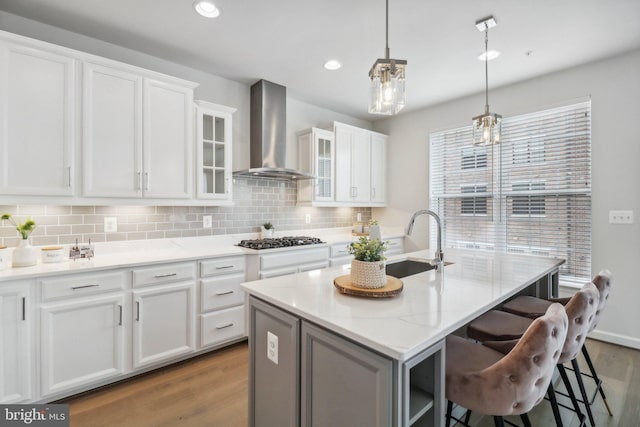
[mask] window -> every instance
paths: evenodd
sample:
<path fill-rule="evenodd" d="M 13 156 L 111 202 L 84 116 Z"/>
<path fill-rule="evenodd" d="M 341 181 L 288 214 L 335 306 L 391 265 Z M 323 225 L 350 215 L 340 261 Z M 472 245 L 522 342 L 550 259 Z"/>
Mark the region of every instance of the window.
<path fill-rule="evenodd" d="M 443 245 L 447 248 L 472 248 L 502 252 L 565 258 L 566 262 L 561 268 L 561 281 L 580 284 L 591 278 L 591 105 L 590 101 L 502 119 L 502 144 L 488 147 L 473 147 L 471 143 L 471 126 L 430 133 L 430 186 L 431 208 L 441 215 L 443 227 Z M 432 229 L 431 235 L 434 240 L 436 233 Z"/>

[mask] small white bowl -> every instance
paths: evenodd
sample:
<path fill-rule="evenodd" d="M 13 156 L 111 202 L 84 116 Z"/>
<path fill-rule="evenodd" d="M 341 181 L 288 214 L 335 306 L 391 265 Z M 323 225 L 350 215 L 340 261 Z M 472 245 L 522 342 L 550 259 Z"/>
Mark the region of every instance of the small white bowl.
<path fill-rule="evenodd" d="M 52 246 L 48 247 L 41 247 L 41 255 L 42 263 L 56 263 L 64 261 L 66 259 L 65 250 L 64 246 Z"/>

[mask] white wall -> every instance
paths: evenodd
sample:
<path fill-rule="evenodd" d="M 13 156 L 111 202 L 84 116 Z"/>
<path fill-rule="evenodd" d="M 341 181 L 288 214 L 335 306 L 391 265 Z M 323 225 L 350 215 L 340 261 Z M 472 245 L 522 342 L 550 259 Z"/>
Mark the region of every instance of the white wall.
<path fill-rule="evenodd" d="M 591 95 L 592 105 L 592 271 L 595 275 L 600 269 L 609 268 L 614 274 L 614 288 L 602 321 L 591 336 L 640 349 L 640 311 L 638 307 L 640 296 L 637 265 L 640 255 L 640 132 L 638 125 L 640 115 L 640 49 L 632 52 L 490 91 L 491 110 L 509 116 L 567 103 Z M 484 104 L 483 93 L 392 118 L 374 122 L 374 130 L 390 134 L 389 151 L 389 208 L 373 209 L 372 217 L 381 219 L 382 224 L 406 224 L 412 212 L 428 206 L 428 133 L 469 123 L 471 118 L 482 111 Z M 608 210 L 634 210 L 635 225 L 608 225 Z M 427 220 L 422 218 L 417 224 L 410 245 L 425 247 L 427 242 Z"/>
<path fill-rule="evenodd" d="M 108 58 L 199 83 L 195 91 L 195 100 L 202 100 L 237 108 L 237 112 L 233 115 L 233 171 L 249 168 L 249 118 L 250 86 L 209 73 L 184 66 L 177 63 L 105 42 L 100 40 L 0 11 L 0 30 L 6 31 Z M 287 153 L 286 168 L 297 168 L 297 141 L 296 132 L 311 127 L 329 127 L 333 121 L 339 121 L 370 129 L 371 123 L 367 122 L 287 97 Z"/>

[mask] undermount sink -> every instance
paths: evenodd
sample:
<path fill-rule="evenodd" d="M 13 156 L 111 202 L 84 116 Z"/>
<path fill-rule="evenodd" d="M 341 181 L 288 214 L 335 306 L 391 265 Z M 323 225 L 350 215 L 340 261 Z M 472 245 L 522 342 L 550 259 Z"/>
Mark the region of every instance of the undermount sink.
<path fill-rule="evenodd" d="M 401 278 L 421 273 L 427 271 L 435 269 L 435 266 L 429 263 L 425 262 L 417 261 L 409 259 L 402 261 L 386 264 L 386 274 L 397 278 Z M 444 262 L 444 266 L 452 264 L 448 262 Z"/>

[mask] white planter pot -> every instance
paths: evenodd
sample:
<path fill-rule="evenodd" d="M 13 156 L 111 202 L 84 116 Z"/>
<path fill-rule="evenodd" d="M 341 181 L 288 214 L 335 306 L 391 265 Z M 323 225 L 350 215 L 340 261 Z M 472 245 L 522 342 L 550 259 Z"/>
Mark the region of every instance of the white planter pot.
<path fill-rule="evenodd" d="M 264 227 L 261 227 L 261 231 L 262 237 L 263 239 L 272 238 L 273 238 L 274 233 L 274 229 L 273 228 L 269 229 L 265 229 Z"/>
<path fill-rule="evenodd" d="M 14 249 L 12 257 L 12 267 L 26 267 L 36 265 L 38 256 L 38 250 L 31 246 L 27 238 L 20 242 L 18 246 Z"/>
<path fill-rule="evenodd" d="M 351 283 L 355 286 L 363 288 L 380 288 L 385 286 L 387 281 L 385 261 L 369 262 L 360 261 L 355 259 L 351 261 Z"/>

